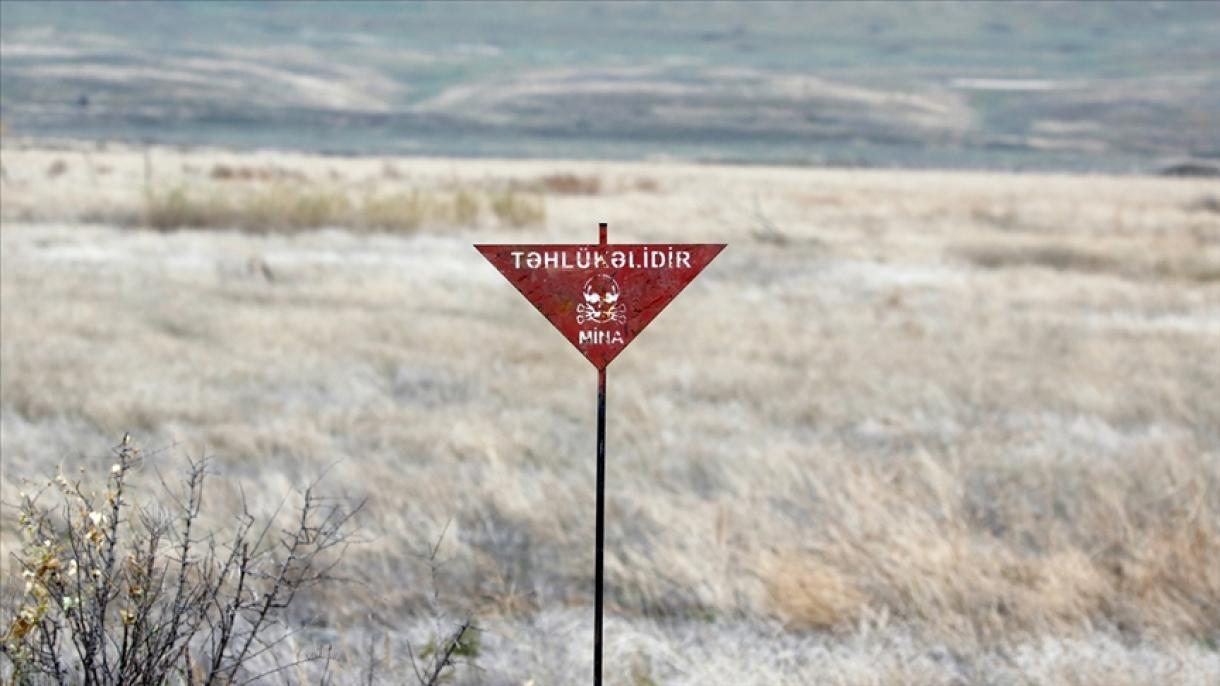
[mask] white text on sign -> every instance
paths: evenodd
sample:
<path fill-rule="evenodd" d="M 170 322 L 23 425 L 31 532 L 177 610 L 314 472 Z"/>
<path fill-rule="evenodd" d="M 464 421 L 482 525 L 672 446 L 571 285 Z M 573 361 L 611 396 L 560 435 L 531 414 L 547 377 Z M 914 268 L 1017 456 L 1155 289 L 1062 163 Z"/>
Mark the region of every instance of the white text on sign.
<path fill-rule="evenodd" d="M 652 250 L 647 247 L 602 252 L 583 248 L 571 253 L 564 251 L 514 251 L 510 253 L 514 261 L 514 268 L 545 269 L 596 269 L 609 268 L 614 269 L 629 268 L 660 269 L 691 268 L 690 255 L 689 251 L 668 249 L 662 250 Z"/>

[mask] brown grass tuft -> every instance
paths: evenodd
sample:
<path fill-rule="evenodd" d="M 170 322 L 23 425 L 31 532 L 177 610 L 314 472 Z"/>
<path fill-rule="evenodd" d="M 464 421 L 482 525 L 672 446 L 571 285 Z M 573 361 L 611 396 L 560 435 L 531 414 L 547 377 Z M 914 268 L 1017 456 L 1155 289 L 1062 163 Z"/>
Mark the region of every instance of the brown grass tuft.
<path fill-rule="evenodd" d="M 215 164 L 208 175 L 212 180 L 233 181 L 282 181 L 286 180 L 299 181 L 306 181 L 305 175 L 299 171 L 273 167 L 232 166 L 225 164 Z"/>
<path fill-rule="evenodd" d="M 455 194 L 453 200 L 453 218 L 456 225 L 468 227 L 477 225 L 480 216 L 482 203 L 476 193 L 467 189 L 459 189 Z"/>
<path fill-rule="evenodd" d="M 541 177 L 539 183 L 544 190 L 548 192 L 563 195 L 599 195 L 602 191 L 602 183 L 600 178 L 593 176 L 581 176 L 570 173 L 557 173 Z"/>
<path fill-rule="evenodd" d="M 1123 264 L 1117 258 L 1105 253 L 1064 245 L 1019 245 L 987 244 L 960 248 L 960 254 L 973 264 L 989 269 L 997 269 L 1027 266 L 1045 267 L 1059 271 L 1071 271 L 1091 273 L 1122 271 Z"/>
<path fill-rule="evenodd" d="M 350 213 L 351 205 L 346 196 L 339 192 L 304 189 L 277 185 L 244 195 L 228 196 L 217 193 L 196 196 L 180 186 L 163 193 L 151 192 L 147 193 L 145 220 L 148 226 L 162 230 L 182 228 L 235 228 L 255 232 L 309 229 L 339 224 Z"/>
<path fill-rule="evenodd" d="M 382 194 L 372 193 L 354 199 L 342 191 L 307 185 L 275 184 L 233 193 L 222 193 L 216 190 L 193 189 L 182 186 L 146 193 L 144 213 L 130 219 L 160 230 L 187 228 L 233 228 L 256 233 L 304 230 L 327 227 L 396 232 L 412 232 L 427 226 L 474 226 L 478 224 L 486 205 L 502 224 L 514 227 L 538 225 L 545 221 L 545 206 L 541 197 L 510 190 L 489 195 L 469 188 L 460 188 L 451 193 L 415 189 Z"/>
<path fill-rule="evenodd" d="M 1187 209 L 1200 212 L 1216 214 L 1220 214 L 1220 197 L 1210 194 L 1201 196 L 1188 204 Z"/>
<path fill-rule="evenodd" d="M 1158 255 L 1138 254 L 1121 254 L 1063 244 L 1011 244 L 995 242 L 956 247 L 955 253 L 974 265 L 988 269 L 1006 269 L 1024 267 L 1039 267 L 1067 273 L 1108 274 L 1127 278 L 1150 279 L 1169 279 L 1201 283 L 1220 281 L 1220 261 L 1205 253 L 1175 253 Z"/>
<path fill-rule="evenodd" d="M 435 200 L 416 191 L 411 191 L 379 196 L 370 196 L 364 200 L 360 213 L 362 228 L 387 231 L 408 232 L 418 230 L 429 217 L 435 216 L 439 211 Z"/>
<path fill-rule="evenodd" d="M 543 198 L 509 189 L 492 195 L 490 199 L 490 207 L 495 217 L 504 225 L 511 227 L 521 227 L 545 224 L 546 215 L 545 202 Z"/>
<path fill-rule="evenodd" d="M 637 177 L 631 185 L 631 189 L 637 192 L 646 193 L 655 193 L 660 192 L 661 188 L 660 184 L 656 179 L 648 177 Z"/>
<path fill-rule="evenodd" d="M 227 208 L 223 207 L 218 200 L 203 201 L 189 196 L 184 188 L 178 187 L 162 193 L 151 192 L 147 193 L 144 221 L 148 226 L 161 230 L 167 230 L 185 227 L 212 227 L 224 224 L 220 217 L 228 215 Z"/>
<path fill-rule="evenodd" d="M 864 608 L 865 598 L 842 573 L 814 555 L 789 552 L 775 557 L 768 568 L 766 579 L 768 595 L 774 611 L 782 620 L 787 628 L 795 630 L 821 630 L 844 626 L 856 619 Z"/>
<path fill-rule="evenodd" d="M 389 180 L 399 180 L 403 178 L 403 176 L 396 165 L 390 162 L 386 162 L 382 165 L 381 174 L 382 178 Z"/>

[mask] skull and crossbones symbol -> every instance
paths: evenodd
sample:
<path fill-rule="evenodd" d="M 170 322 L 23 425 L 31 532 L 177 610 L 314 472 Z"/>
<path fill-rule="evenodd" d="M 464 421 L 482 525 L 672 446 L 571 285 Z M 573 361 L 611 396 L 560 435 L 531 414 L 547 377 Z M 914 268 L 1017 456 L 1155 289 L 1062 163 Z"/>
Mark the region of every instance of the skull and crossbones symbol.
<path fill-rule="evenodd" d="M 582 292 L 584 303 L 576 305 L 577 324 L 583 324 L 587 322 L 604 323 L 614 321 L 625 324 L 626 318 L 625 305 L 619 301 L 620 290 L 616 281 L 608 275 L 600 274 L 591 277 L 585 282 Z"/>

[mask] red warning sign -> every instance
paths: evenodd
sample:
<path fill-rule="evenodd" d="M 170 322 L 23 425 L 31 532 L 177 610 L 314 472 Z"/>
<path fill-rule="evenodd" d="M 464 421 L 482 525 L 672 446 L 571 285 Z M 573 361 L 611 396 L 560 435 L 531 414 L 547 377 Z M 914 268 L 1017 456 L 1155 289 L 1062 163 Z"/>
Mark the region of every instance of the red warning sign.
<path fill-rule="evenodd" d="M 724 248 L 725 244 L 606 244 L 603 225 L 602 241 L 598 244 L 576 244 L 475 245 L 477 249 L 598 369 L 604 369 Z"/>

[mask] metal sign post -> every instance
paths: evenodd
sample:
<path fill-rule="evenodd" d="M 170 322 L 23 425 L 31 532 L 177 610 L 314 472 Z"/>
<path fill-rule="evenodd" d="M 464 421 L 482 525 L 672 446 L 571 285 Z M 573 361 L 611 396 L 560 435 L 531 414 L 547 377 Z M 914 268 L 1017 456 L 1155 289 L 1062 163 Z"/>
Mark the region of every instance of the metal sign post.
<path fill-rule="evenodd" d="M 607 244 L 607 223 L 599 223 L 599 242 L 595 245 L 539 244 L 474 246 L 598 369 L 594 637 L 594 685 L 600 686 L 602 674 L 606 388 L 606 367 L 724 248 L 725 244 Z"/>
<path fill-rule="evenodd" d="M 602 367 L 598 372 L 597 438 L 595 543 L 594 664 L 594 684 L 600 686 L 602 670 L 603 582 L 604 558 L 604 497 L 605 475 L 605 427 L 606 405 L 606 371 Z"/>

